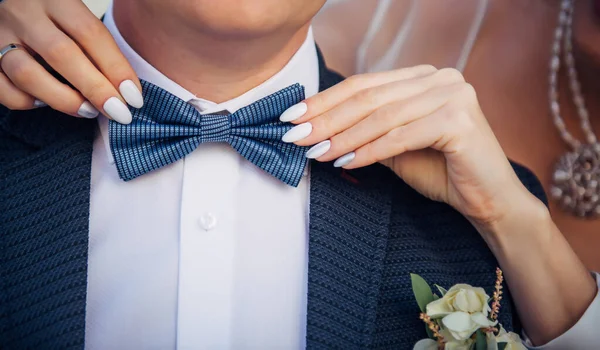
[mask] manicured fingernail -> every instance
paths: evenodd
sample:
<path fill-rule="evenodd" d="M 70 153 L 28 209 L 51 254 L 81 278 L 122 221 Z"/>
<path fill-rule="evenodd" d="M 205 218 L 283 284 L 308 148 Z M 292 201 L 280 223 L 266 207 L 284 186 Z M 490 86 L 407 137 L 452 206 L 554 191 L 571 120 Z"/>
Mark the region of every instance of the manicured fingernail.
<path fill-rule="evenodd" d="M 142 94 L 138 88 L 133 81 L 129 80 L 125 80 L 120 84 L 119 89 L 120 93 L 128 104 L 135 108 L 139 108 L 143 107 L 144 102 Z"/>
<path fill-rule="evenodd" d="M 319 143 L 315 145 L 308 150 L 306 154 L 306 157 L 310 159 L 315 159 L 320 157 L 326 153 L 330 148 L 332 143 L 328 140 Z"/>
<path fill-rule="evenodd" d="M 337 159 L 334 163 L 334 167 L 338 167 L 337 168 L 345 166 L 349 164 L 354 159 L 356 155 L 355 152 L 351 152 L 344 155 Z"/>
<path fill-rule="evenodd" d="M 36 99 L 33 104 L 33 107 L 36 108 L 40 108 L 48 106 L 45 102 Z"/>
<path fill-rule="evenodd" d="M 132 119 L 132 115 L 127 106 L 116 97 L 112 97 L 107 100 L 103 106 L 103 108 L 110 118 L 122 124 L 127 124 L 131 123 Z"/>
<path fill-rule="evenodd" d="M 94 118 L 98 116 L 99 112 L 90 102 L 86 101 L 80 106 L 80 107 L 77 113 L 81 117 L 90 119 Z"/>
<path fill-rule="evenodd" d="M 312 124 L 306 123 L 300 124 L 294 127 L 285 134 L 282 138 L 282 142 L 290 143 L 298 141 L 308 136 L 312 131 Z"/>
<path fill-rule="evenodd" d="M 306 113 L 308 108 L 306 104 L 302 102 L 295 105 L 289 108 L 284 112 L 282 113 L 280 117 L 280 121 L 285 122 L 290 122 L 297 119 L 301 117 Z"/>

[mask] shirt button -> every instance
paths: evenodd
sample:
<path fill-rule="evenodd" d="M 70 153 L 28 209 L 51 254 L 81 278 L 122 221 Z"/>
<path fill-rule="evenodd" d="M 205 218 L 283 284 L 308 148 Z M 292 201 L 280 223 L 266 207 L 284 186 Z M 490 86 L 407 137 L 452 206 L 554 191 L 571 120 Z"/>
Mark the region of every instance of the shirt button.
<path fill-rule="evenodd" d="M 200 227 L 206 231 L 209 231 L 215 228 L 217 224 L 217 219 L 214 214 L 210 213 L 205 213 L 200 217 L 199 221 Z"/>

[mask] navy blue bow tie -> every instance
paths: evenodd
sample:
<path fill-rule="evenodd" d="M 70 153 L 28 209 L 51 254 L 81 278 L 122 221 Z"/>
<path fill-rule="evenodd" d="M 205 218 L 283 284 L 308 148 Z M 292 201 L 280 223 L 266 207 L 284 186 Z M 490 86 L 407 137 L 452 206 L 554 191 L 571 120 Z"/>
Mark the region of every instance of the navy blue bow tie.
<path fill-rule="evenodd" d="M 184 157 L 205 142 L 227 142 L 246 159 L 287 184 L 295 187 L 299 183 L 307 163 L 306 148 L 282 142 L 281 137 L 294 126 L 279 121 L 279 117 L 286 109 L 304 100 L 304 87 L 298 84 L 290 86 L 241 109 L 230 115 L 202 115 L 191 105 L 153 84 L 142 80 L 145 103 L 141 109 L 131 109 L 134 118 L 131 124 L 124 125 L 111 121 L 109 125 L 110 144 L 120 178 L 127 181 L 174 162 Z"/>

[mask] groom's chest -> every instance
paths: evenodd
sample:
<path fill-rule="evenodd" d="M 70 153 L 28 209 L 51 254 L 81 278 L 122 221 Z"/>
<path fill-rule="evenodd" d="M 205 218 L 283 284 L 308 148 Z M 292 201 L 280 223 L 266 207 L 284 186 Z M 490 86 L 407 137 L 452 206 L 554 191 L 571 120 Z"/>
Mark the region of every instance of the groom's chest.
<path fill-rule="evenodd" d="M 116 175 L 102 174 L 97 177 L 92 144 L 94 130 L 87 121 L 73 123 L 63 116 L 56 120 L 73 126 L 59 130 L 60 137 L 27 146 L 23 137 L 2 163 L 1 259 L 2 289 L 0 344 L 8 348 L 81 347 L 97 327 L 99 335 L 172 342 L 194 342 L 199 334 L 226 342 L 253 338 L 260 342 L 278 338 L 300 347 L 321 337 L 320 332 L 332 328 L 341 334 L 326 338 L 336 344 L 346 343 L 347 334 L 352 334 L 351 347 L 368 344 L 375 316 L 380 275 L 390 214 L 390 196 L 379 186 L 356 186 L 329 165 L 312 164 L 309 191 L 307 178 L 301 196 L 283 196 L 275 203 L 264 188 L 259 195 L 241 197 L 208 189 L 208 195 L 192 190 L 186 191 L 185 177 L 171 188 L 165 181 L 127 191 L 128 184 L 104 182 L 102 178 Z M 142 338 L 130 336 L 129 329 L 142 333 Z M 339 300 L 345 300 L 352 308 L 340 307 Z M 242 187 L 257 185 L 249 182 Z"/>

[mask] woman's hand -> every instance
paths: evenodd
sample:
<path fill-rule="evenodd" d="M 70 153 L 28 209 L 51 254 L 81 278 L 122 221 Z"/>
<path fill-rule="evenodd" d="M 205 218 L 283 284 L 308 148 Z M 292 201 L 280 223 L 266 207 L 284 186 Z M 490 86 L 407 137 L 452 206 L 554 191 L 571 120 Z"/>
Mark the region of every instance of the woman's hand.
<path fill-rule="evenodd" d="M 126 123 L 131 122 L 131 115 L 125 103 L 138 108 L 143 104 L 140 85 L 135 73 L 118 48 L 111 35 L 103 25 L 80 0 L 5 0 L 0 3 L 0 49 L 12 43 L 23 45 L 27 50 L 17 49 L 9 52 L 0 60 L 0 103 L 11 109 L 20 110 L 36 108 L 46 104 L 59 111 L 76 117 L 92 118 L 98 115 L 98 111 L 119 122 Z M 61 82 L 46 70 L 33 56 L 37 55 L 75 88 Z"/>
<path fill-rule="evenodd" d="M 322 161 L 336 160 L 334 165 L 350 169 L 379 162 L 389 167 L 411 186 L 429 198 L 450 204 L 471 221 L 480 232 L 502 267 L 525 329 L 535 344 L 543 344 L 559 336 L 576 323 L 596 295 L 595 282 L 552 221 L 546 207 L 521 184 L 491 130 L 479 106 L 475 92 L 458 71 L 451 69 L 438 70 L 430 66 L 418 66 L 394 71 L 355 76 L 291 108 L 282 115 L 281 119 L 299 124 L 284 136 L 284 141 L 312 147 L 306 156 Z"/>
<path fill-rule="evenodd" d="M 362 167 L 379 162 L 389 167 L 411 186 L 427 197 L 450 204 L 480 228 L 484 229 L 504 218 L 514 207 L 515 203 L 529 197 L 528 203 L 542 206 L 519 181 L 490 128 L 480 108 L 473 87 L 466 82 L 459 71 L 452 69 L 436 69 L 430 66 L 418 66 L 389 72 L 357 75 L 305 101 L 305 105 L 298 106 L 283 115 L 282 120 L 289 120 L 305 111 L 294 123 L 300 124 L 287 134 L 284 140 L 304 146 L 315 145 L 307 156 L 324 162 L 336 160 L 335 165 L 349 169 Z"/>

